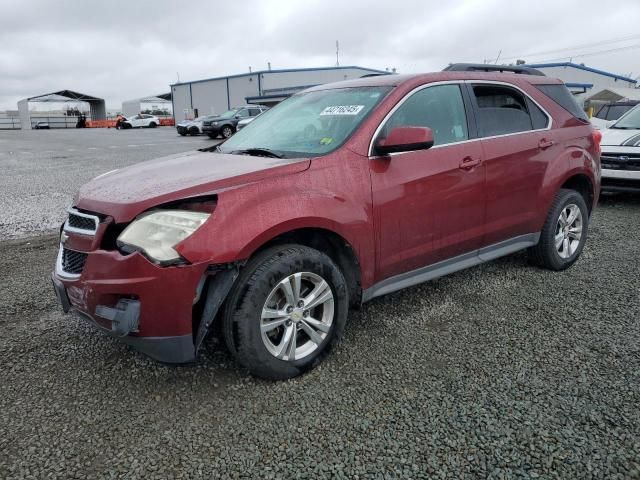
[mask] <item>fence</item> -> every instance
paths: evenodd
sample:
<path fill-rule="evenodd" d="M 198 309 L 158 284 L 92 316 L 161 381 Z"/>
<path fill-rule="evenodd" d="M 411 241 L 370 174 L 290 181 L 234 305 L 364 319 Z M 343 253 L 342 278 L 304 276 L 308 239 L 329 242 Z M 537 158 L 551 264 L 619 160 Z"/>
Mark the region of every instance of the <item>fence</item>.
<path fill-rule="evenodd" d="M 19 117 L 0 117 L 0 130 L 7 130 L 20 129 L 21 125 Z"/>

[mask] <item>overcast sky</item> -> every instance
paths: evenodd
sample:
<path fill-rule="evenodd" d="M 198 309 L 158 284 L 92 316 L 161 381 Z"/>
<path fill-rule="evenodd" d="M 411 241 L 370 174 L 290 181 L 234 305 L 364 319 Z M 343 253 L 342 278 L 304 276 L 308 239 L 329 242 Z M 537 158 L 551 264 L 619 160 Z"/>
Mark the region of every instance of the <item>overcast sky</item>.
<path fill-rule="evenodd" d="M 16 108 L 17 99 L 67 88 L 107 99 L 107 108 L 119 108 L 123 100 L 169 91 L 168 85 L 176 82 L 203 78 L 263 69 L 271 62 L 273 69 L 335 65 L 335 40 L 340 41 L 340 64 L 378 68 L 395 67 L 402 73 L 440 70 L 450 62 L 495 60 L 501 50 L 500 62 L 524 58 L 529 62 L 568 59 L 624 75 L 640 76 L 640 0 L 595 1 L 591 0 L 488 0 L 468 1 L 396 0 L 389 2 L 356 0 L 252 1 L 219 1 L 111 0 L 0 0 L 0 110 Z"/>

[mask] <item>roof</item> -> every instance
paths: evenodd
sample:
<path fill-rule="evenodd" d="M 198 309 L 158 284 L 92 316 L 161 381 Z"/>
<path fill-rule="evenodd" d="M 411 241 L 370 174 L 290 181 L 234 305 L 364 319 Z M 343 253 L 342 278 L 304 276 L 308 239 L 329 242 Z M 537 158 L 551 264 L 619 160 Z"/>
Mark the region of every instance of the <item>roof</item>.
<path fill-rule="evenodd" d="M 175 86 L 192 84 L 211 81 L 245 77 L 256 75 L 265 74 L 281 73 L 300 72 L 336 70 L 357 69 L 372 72 L 388 75 L 390 72 L 365 67 L 355 66 L 335 66 L 331 67 L 302 68 L 288 69 L 283 69 L 263 70 L 226 76 L 215 77 L 192 81 L 175 83 L 170 85 L 171 87 Z"/>
<path fill-rule="evenodd" d="M 532 84 L 562 84 L 560 80 L 550 77 L 535 75 L 525 75 L 513 73 L 487 72 L 445 71 L 432 73 L 387 75 L 353 79 L 319 85 L 310 89 L 314 91 L 327 89 L 340 88 L 374 86 L 387 86 L 392 87 L 407 83 L 413 83 L 417 85 L 431 82 L 444 81 L 468 80 L 487 81 L 502 81 L 509 80 L 516 84 L 520 82 L 526 82 Z"/>
<path fill-rule="evenodd" d="M 527 64 L 525 65 L 532 68 L 542 68 L 565 67 L 570 67 L 594 73 L 629 82 L 636 84 L 637 80 L 627 77 L 608 72 L 583 65 L 570 62 L 563 62 L 559 63 L 555 63 Z"/>
<path fill-rule="evenodd" d="M 630 88 L 606 88 L 587 98 L 587 100 L 594 101 L 598 101 L 615 102 L 623 100 L 640 100 L 640 89 Z"/>
<path fill-rule="evenodd" d="M 82 101 L 91 103 L 98 102 L 104 102 L 103 99 L 96 97 L 69 90 L 61 90 L 56 92 L 30 97 L 26 100 L 30 101 L 35 100 L 43 102 L 55 102 L 78 101 Z"/>

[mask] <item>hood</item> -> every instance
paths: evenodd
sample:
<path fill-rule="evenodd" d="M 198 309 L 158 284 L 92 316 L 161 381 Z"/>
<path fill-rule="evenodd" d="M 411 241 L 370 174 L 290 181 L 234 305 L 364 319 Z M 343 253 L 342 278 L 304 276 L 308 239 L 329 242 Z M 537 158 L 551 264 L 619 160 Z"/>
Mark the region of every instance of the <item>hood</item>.
<path fill-rule="evenodd" d="M 601 131 L 603 136 L 600 144 L 605 145 L 637 147 L 640 146 L 640 129 L 616 129 L 608 128 Z"/>
<path fill-rule="evenodd" d="M 176 124 L 176 126 L 186 126 L 190 125 L 194 123 L 194 120 L 184 120 Z"/>
<path fill-rule="evenodd" d="M 101 175 L 80 188 L 75 205 L 82 209 L 111 216 L 119 223 L 129 221 L 142 212 L 156 205 L 191 197 L 212 194 L 224 189 L 274 177 L 305 171 L 310 165 L 310 159 L 285 159 L 195 151 L 145 162 Z"/>

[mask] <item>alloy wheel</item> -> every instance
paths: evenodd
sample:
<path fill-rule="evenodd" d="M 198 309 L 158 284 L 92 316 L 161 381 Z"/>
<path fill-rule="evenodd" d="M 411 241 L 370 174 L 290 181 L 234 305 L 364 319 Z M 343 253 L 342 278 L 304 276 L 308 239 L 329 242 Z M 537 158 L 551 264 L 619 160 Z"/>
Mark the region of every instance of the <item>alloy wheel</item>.
<path fill-rule="evenodd" d="M 331 330 L 334 318 L 334 296 L 330 285 L 319 275 L 309 272 L 299 272 L 288 276 L 280 281 L 268 295 L 261 313 L 261 322 L 260 326 L 263 343 L 271 355 L 282 360 L 291 361 L 303 359 L 314 352 L 323 342 Z"/>
<path fill-rule="evenodd" d="M 575 253 L 579 246 L 583 230 L 583 224 L 582 213 L 579 207 L 574 204 L 569 204 L 563 208 L 557 222 L 554 240 L 557 252 L 561 258 L 565 259 L 569 258 Z"/>

